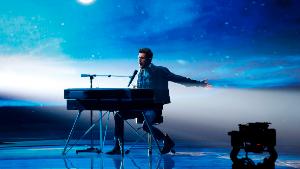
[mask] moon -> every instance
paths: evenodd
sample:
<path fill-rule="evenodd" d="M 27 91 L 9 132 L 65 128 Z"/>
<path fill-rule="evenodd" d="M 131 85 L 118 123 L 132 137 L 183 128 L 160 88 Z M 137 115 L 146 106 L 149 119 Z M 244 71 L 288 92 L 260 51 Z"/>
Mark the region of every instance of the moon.
<path fill-rule="evenodd" d="M 95 2 L 97 0 L 78 0 L 76 1 L 84 5 L 89 5 Z"/>

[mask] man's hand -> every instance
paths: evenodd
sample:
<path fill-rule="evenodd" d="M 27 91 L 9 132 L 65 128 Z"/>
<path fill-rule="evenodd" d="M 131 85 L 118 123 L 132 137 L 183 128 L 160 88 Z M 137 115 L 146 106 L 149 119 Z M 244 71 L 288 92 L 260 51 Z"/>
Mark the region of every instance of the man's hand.
<path fill-rule="evenodd" d="M 204 80 L 200 81 L 200 85 L 201 87 L 210 88 L 213 86 L 209 84 L 207 79 Z"/>

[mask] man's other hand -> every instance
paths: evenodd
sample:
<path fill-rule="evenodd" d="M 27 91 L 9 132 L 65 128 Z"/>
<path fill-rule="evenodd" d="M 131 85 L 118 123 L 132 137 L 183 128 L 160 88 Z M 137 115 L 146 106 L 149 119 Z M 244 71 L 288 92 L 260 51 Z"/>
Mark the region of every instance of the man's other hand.
<path fill-rule="evenodd" d="M 213 86 L 209 84 L 207 79 L 204 80 L 200 81 L 200 85 L 201 87 L 210 88 Z"/>

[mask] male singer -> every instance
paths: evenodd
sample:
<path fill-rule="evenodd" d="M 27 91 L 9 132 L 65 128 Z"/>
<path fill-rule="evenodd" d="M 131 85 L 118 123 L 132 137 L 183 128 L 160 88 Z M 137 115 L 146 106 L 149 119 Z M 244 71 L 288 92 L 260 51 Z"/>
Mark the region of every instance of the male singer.
<path fill-rule="evenodd" d="M 196 86 L 207 87 L 208 85 L 207 80 L 199 81 L 188 78 L 174 74 L 165 67 L 155 65 L 151 63 L 153 56 L 151 49 L 147 48 L 140 48 L 139 51 L 138 58 L 140 69 L 138 76 L 137 84 L 137 88 L 154 89 L 154 99 L 155 103 L 164 104 L 170 103 L 170 99 L 168 85 L 168 81 L 170 81 L 188 86 Z M 125 112 L 121 111 L 118 113 L 116 113 L 114 117 L 115 121 L 115 145 L 113 149 L 106 153 L 112 155 L 121 153 L 120 146 L 117 140 L 120 140 L 123 146 L 124 140 L 124 120 L 136 118 L 139 114 L 132 112 Z M 144 112 L 144 115 L 152 131 L 154 137 L 158 140 L 163 140 L 164 145 L 161 151 L 162 155 L 163 154 L 169 153 L 171 149 L 176 145 L 168 135 L 163 133 L 158 129 L 156 127 L 152 126 L 156 118 L 157 117 L 161 116 L 161 111 L 149 110 Z M 150 131 L 147 125 L 144 120 L 143 127 L 144 131 L 149 133 Z"/>

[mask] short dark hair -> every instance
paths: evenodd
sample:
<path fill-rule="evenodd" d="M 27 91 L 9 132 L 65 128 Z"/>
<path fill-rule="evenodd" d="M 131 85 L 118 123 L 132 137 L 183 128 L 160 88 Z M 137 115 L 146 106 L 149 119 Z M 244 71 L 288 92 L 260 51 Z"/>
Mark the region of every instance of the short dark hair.
<path fill-rule="evenodd" d="M 147 58 L 148 58 L 152 59 L 153 55 L 153 54 L 150 48 L 140 48 L 139 51 L 139 53 L 145 53 Z"/>

